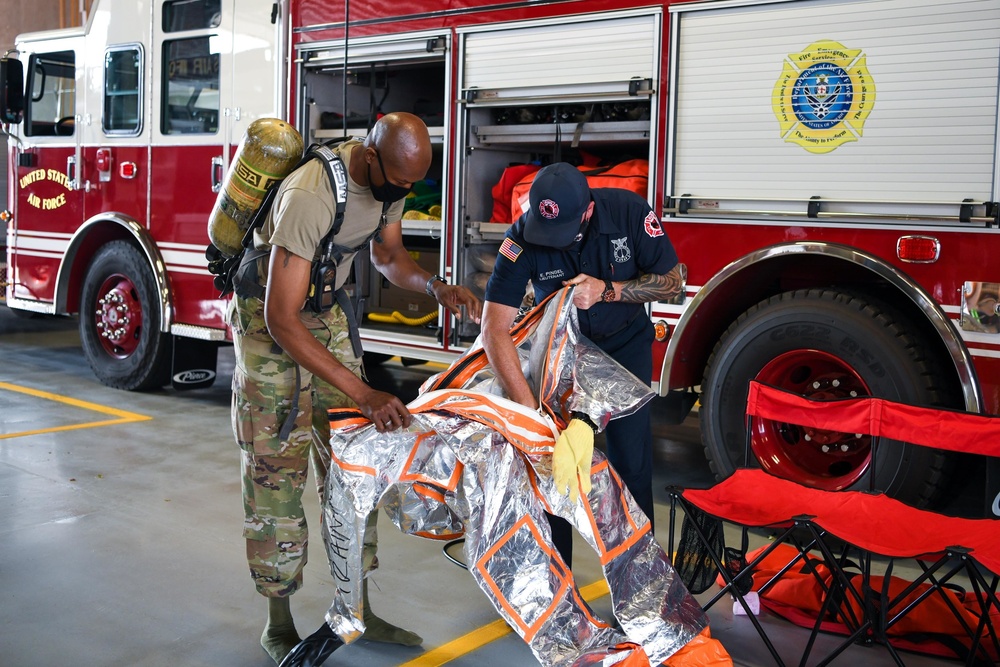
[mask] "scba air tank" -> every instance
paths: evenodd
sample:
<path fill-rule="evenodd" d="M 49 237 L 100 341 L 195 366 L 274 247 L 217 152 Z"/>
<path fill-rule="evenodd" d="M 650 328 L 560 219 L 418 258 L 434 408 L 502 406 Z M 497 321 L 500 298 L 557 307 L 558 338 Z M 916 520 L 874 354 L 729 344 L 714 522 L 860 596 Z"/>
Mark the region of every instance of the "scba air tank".
<path fill-rule="evenodd" d="M 285 121 L 275 118 L 261 118 L 252 122 L 247 129 L 238 147 L 209 218 L 208 232 L 211 242 L 225 255 L 234 256 L 241 251 L 243 237 L 268 189 L 287 175 L 302 158 L 304 142 L 299 132 Z"/>

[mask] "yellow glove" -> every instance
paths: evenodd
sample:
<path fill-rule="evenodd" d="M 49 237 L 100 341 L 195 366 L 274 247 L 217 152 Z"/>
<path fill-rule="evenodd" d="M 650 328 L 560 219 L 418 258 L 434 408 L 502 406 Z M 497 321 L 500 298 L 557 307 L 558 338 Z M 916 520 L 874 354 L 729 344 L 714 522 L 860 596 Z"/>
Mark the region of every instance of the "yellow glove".
<path fill-rule="evenodd" d="M 588 424 L 579 419 L 572 419 L 560 435 L 555 444 L 552 463 L 553 477 L 558 492 L 568 496 L 575 504 L 580 489 L 586 495 L 591 489 L 591 471 L 594 443 L 594 432 Z M 579 474 L 579 485 L 576 481 Z"/>

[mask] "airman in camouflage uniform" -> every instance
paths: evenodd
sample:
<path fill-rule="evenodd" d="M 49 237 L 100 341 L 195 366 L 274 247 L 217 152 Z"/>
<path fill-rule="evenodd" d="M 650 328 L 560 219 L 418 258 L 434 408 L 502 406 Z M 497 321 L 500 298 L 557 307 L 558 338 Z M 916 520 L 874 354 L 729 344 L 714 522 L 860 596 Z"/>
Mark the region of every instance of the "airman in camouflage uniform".
<path fill-rule="evenodd" d="M 300 587 L 306 555 L 307 532 L 301 499 L 306 480 L 307 460 L 312 459 L 317 483 L 321 496 L 330 455 L 326 447 L 311 444 L 329 442 L 329 426 L 326 409 L 354 405 L 340 390 L 299 368 L 298 412 L 287 440 L 281 440 L 278 435 L 293 407 L 297 363 L 279 348 L 267 332 L 263 319 L 263 307 L 259 299 L 235 296 L 231 326 L 242 334 L 234 336 L 237 364 L 234 370 L 232 416 L 234 429 L 242 454 L 245 519 L 243 532 L 248 541 L 247 555 L 252 577 L 259 592 L 267 596 L 288 596 Z M 346 315 L 336 306 L 315 319 L 323 328 L 310 329 L 311 334 L 357 375 L 361 376 L 361 360 L 354 357 Z M 372 563 L 375 539 L 373 526 L 371 540 L 366 540 L 367 562 Z"/>
<path fill-rule="evenodd" d="M 327 409 L 356 405 L 381 433 L 408 426 L 411 418 L 400 398 L 370 387 L 362 380 L 360 349 L 351 343 L 353 321 L 338 304 L 319 314 L 304 306 L 321 243 L 332 228 L 336 201 L 324 161 L 312 158 L 289 175 L 279 187 L 268 215 L 254 235 L 254 249 L 264 254 L 257 262 L 258 285 L 236 289 L 228 314 L 236 354 L 232 411 L 233 429 L 242 452 L 247 558 L 256 588 L 268 601 L 268 618 L 260 643 L 277 664 L 300 642 L 291 614 L 289 596 L 302 585 L 302 572 L 307 559 L 308 532 L 301 500 L 311 458 L 321 495 L 330 461 Z M 400 288 L 433 292 L 438 302 L 457 315 L 463 306 L 477 322 L 482 304 L 464 287 L 449 285 L 418 266 L 403 246 L 401 229 L 402 199 L 414 182 L 426 176 L 432 157 L 427 127 L 413 114 L 391 113 L 379 120 L 363 143 L 353 139 L 332 149 L 343 163 L 347 178 L 347 199 L 342 224 L 335 233 L 334 242 L 344 250 L 336 255 L 333 287 L 340 298 L 354 255 L 374 237 L 371 252 L 373 266 Z M 414 646 L 421 637 L 383 621 L 371 612 L 364 585 L 365 638 Z M 364 570 L 375 568 L 375 528 L 372 516 L 365 537 Z"/>

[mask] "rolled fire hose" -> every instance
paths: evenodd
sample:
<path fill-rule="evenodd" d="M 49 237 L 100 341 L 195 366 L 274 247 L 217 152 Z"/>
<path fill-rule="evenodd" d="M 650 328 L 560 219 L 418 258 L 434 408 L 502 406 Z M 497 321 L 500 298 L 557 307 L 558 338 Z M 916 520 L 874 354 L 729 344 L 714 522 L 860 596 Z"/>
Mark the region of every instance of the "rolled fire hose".
<path fill-rule="evenodd" d="M 395 310 L 392 314 L 370 313 L 368 315 L 369 320 L 382 323 L 401 323 L 410 326 L 420 326 L 428 323 L 437 318 L 438 313 L 434 312 L 415 318 L 408 317 Z"/>

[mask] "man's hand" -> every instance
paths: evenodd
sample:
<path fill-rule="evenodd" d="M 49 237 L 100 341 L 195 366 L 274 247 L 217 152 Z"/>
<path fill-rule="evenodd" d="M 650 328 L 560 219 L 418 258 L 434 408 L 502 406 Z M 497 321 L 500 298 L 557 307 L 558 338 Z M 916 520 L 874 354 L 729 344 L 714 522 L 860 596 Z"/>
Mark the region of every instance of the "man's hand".
<path fill-rule="evenodd" d="M 372 244 L 370 248 L 373 266 L 393 284 L 403 288 L 423 293 L 429 276 L 416 262 L 403 245 L 402 224 L 389 224 L 380 232 L 381 240 Z M 457 317 L 461 318 L 461 306 L 465 307 L 469 318 L 479 324 L 482 310 L 482 303 L 466 288 L 436 281 L 431 288 L 437 301 Z"/>
<path fill-rule="evenodd" d="M 571 279 L 563 282 L 564 287 L 572 285 L 576 287 L 573 294 L 573 305 L 580 310 L 587 310 L 596 303 L 600 302 L 602 294 L 606 288 L 603 280 L 582 273 Z"/>
<path fill-rule="evenodd" d="M 409 426 L 412 420 L 411 415 L 402 401 L 394 395 L 368 388 L 370 389 L 357 402 L 362 414 L 373 422 L 378 432 L 382 433 L 392 431 L 401 426 L 405 428 Z"/>
<path fill-rule="evenodd" d="M 570 500 L 575 503 L 580 489 L 586 495 L 591 491 L 591 471 L 594 443 L 594 433 L 590 426 L 581 420 L 573 418 L 560 435 L 555 444 L 552 463 L 553 477 L 557 491 L 569 496 Z M 579 475 L 579 483 L 576 482 Z"/>
<path fill-rule="evenodd" d="M 439 303 L 462 320 L 461 307 L 465 307 L 468 318 L 475 323 L 479 323 L 481 319 L 482 303 L 464 286 L 452 285 L 438 281 L 434 283 L 433 290 L 435 297 Z"/>

